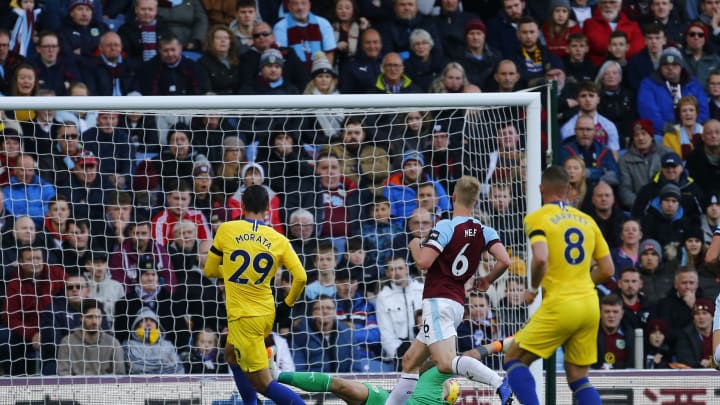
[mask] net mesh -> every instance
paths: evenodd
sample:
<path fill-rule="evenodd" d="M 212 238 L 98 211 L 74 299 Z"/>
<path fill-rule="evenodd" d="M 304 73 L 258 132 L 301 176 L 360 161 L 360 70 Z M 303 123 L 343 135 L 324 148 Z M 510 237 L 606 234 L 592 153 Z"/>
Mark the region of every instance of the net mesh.
<path fill-rule="evenodd" d="M 226 335 L 223 280 L 205 278 L 201 270 L 215 230 L 223 222 L 242 217 L 241 197 L 249 184 L 263 184 L 272 196 L 266 223 L 289 237 L 309 275 L 307 290 L 292 311 L 279 317 L 268 344 L 277 347 L 279 369 L 336 372 L 397 372 L 399 358 L 414 334 L 421 289 L 408 288 L 401 301 L 388 285 L 408 283 L 391 275 L 408 273 L 410 286 L 422 286 L 423 274 L 415 268 L 406 245 L 411 238 L 427 236 L 434 222 L 449 215 L 454 182 L 465 173 L 479 179 L 483 186 L 476 216 L 497 230 L 512 255 L 512 269 L 485 294 L 468 294 L 467 316 L 459 332 L 459 350 L 467 350 L 514 333 L 527 319 L 527 308 L 521 304 L 525 283 L 526 240 L 521 231 L 526 199 L 525 107 L 475 108 L 338 109 L 131 111 L 16 111 L 3 121 L 0 177 L 4 199 L 2 246 L 5 285 L 0 340 L 0 372 L 10 379 L 29 375 L 228 374 L 222 351 Z M 275 275 L 274 286 L 278 302 L 289 290 L 289 274 L 284 270 Z M 329 296 L 334 309 L 326 315 L 319 306 L 323 296 Z M 484 275 L 493 265 L 491 256 L 486 256 L 477 274 Z M 494 354 L 485 363 L 500 371 L 501 358 Z M 331 322 L 324 339 L 316 330 Z"/>

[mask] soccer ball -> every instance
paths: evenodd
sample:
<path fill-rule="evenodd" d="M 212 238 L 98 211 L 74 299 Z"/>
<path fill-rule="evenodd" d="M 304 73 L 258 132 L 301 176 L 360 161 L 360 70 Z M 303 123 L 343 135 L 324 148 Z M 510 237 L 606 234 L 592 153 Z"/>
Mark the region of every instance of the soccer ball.
<path fill-rule="evenodd" d="M 458 400 L 460 392 L 460 386 L 458 382 L 455 378 L 449 378 L 444 382 L 443 387 L 442 396 L 444 403 L 449 404 L 454 404 Z"/>

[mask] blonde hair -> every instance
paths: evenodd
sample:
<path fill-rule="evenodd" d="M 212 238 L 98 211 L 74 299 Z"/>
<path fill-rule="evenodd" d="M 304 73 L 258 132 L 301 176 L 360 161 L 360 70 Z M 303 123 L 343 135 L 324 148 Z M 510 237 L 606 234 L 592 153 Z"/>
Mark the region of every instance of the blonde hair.
<path fill-rule="evenodd" d="M 478 200 L 481 186 L 479 181 L 475 178 L 470 176 L 462 176 L 456 183 L 454 193 L 457 197 L 456 203 L 471 208 L 475 206 L 476 201 Z"/>
<path fill-rule="evenodd" d="M 579 208 L 584 200 L 587 193 L 587 186 L 586 177 L 585 173 L 586 165 L 583 159 L 577 156 L 570 156 L 563 163 L 563 168 L 570 160 L 577 162 L 580 166 L 583 174 L 581 180 L 578 184 L 573 184 L 571 181 L 570 184 L 572 195 L 570 195 L 570 205 L 576 208 Z"/>

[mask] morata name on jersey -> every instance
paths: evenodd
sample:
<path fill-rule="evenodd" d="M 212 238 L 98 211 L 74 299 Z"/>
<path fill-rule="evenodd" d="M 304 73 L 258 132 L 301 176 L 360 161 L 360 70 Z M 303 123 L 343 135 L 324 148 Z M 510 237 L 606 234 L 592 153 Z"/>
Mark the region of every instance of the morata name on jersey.
<path fill-rule="evenodd" d="M 256 242 L 260 244 L 269 250 L 272 244 L 270 240 L 260 235 L 253 233 L 244 233 L 246 234 L 241 234 L 235 237 L 236 243 L 247 242 Z"/>
<path fill-rule="evenodd" d="M 557 224 L 563 220 L 574 220 L 581 223 L 585 225 L 588 224 L 587 220 L 582 217 L 567 211 L 562 212 L 552 216 L 550 220 L 553 224 Z"/>

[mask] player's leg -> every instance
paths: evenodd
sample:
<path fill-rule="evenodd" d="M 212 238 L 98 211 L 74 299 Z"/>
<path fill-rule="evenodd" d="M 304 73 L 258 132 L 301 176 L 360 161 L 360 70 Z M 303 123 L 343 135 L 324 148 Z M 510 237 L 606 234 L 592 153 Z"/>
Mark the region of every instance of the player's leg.
<path fill-rule="evenodd" d="M 579 405 L 601 405 L 602 403 L 599 393 L 590 382 L 588 376 L 588 370 L 589 366 L 579 366 L 566 361 L 564 363 L 568 384 L 576 399 Z"/>
<path fill-rule="evenodd" d="M 402 405 L 406 404 L 417 384 L 419 377 L 418 373 L 419 367 L 429 356 L 429 352 L 427 346 L 416 338 L 403 356 L 403 367 L 401 375 L 390 394 L 385 405 Z"/>
<path fill-rule="evenodd" d="M 481 361 L 491 354 L 499 352 L 503 349 L 503 344 L 499 341 L 494 341 L 488 344 L 482 345 L 462 353 L 463 356 L 467 356 Z M 496 388 L 496 392 L 500 398 L 503 405 L 509 403 L 512 396 L 512 392 L 507 377 L 501 380 L 501 385 Z"/>
<path fill-rule="evenodd" d="M 268 357 L 265 345 L 265 336 L 271 332 L 273 321 L 273 317 L 249 317 L 231 321 L 229 328 L 229 342 L 235 346 L 238 365 L 245 374 L 255 390 L 279 404 L 306 404 L 295 392 L 273 380 L 268 367 Z"/>
<path fill-rule="evenodd" d="M 350 405 L 356 405 L 361 404 L 367 401 L 369 394 L 369 388 L 364 384 L 356 381 L 344 379 L 340 377 L 335 377 L 319 372 L 281 372 L 277 380 L 282 383 L 300 388 L 308 392 L 331 392 L 339 397 Z"/>
<path fill-rule="evenodd" d="M 570 308 L 577 308 L 577 313 L 584 316 L 577 320 L 578 329 L 567 340 L 564 346 L 564 362 L 568 384 L 579 404 L 584 405 L 598 405 L 602 403 L 599 393 L 591 384 L 588 377 L 588 368 L 597 361 L 597 338 L 600 315 L 596 296 L 591 300 L 573 302 Z"/>
<path fill-rule="evenodd" d="M 538 356 L 520 347 L 517 342 L 513 339 L 505 355 L 505 362 L 503 367 L 506 372 L 506 377 L 515 395 L 522 404 L 529 405 L 539 405 L 540 403 L 537 396 L 535 380 L 528 366 L 538 359 Z"/>
<path fill-rule="evenodd" d="M 237 362 L 237 357 L 235 347 L 228 342 L 225 347 L 225 357 L 233 376 L 235 382 L 244 404 L 253 405 L 257 405 L 257 393 L 250 382 L 247 377 L 240 368 Z"/>

